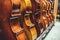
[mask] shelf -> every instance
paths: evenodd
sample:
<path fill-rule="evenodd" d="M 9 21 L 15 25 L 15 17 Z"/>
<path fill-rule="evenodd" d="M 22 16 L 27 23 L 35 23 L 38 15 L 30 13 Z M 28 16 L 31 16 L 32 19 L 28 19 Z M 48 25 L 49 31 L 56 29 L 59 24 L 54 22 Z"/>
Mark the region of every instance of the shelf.
<path fill-rule="evenodd" d="M 9 19 L 17 19 L 19 17 L 12 17 Z"/>
<path fill-rule="evenodd" d="M 54 25 L 54 22 L 52 22 L 49 26 L 50 27 L 46 27 L 48 28 L 35 40 L 43 40 L 47 35 Z"/>
<path fill-rule="evenodd" d="M 21 9 L 16 9 L 11 11 L 13 12 L 11 13 L 15 12 L 19 12 L 20 10 Z"/>

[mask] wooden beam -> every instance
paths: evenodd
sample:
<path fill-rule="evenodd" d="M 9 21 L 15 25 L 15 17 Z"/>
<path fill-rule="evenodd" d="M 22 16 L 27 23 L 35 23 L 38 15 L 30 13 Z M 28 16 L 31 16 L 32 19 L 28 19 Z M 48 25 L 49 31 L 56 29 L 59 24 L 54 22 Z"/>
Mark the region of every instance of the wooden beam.
<path fill-rule="evenodd" d="M 54 0 L 54 14 L 53 12 L 54 18 L 54 22 L 56 22 L 56 19 L 58 7 L 58 0 Z"/>

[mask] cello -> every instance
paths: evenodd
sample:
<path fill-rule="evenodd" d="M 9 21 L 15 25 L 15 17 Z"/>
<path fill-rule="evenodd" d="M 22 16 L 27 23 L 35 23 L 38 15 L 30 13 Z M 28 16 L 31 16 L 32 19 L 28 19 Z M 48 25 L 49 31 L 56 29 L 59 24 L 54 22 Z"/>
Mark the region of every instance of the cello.
<path fill-rule="evenodd" d="M 35 26 L 34 22 L 33 24 L 31 19 L 32 15 L 31 17 L 32 13 L 32 9 L 30 8 L 32 8 L 31 1 L 29 0 L 23 0 L 25 1 L 25 5 L 26 7 L 25 12 L 22 13 L 23 17 L 24 23 L 25 24 L 27 29 L 29 30 L 31 34 L 31 38 L 33 39 L 30 40 L 36 40 L 37 36 L 37 31 L 35 27 Z"/>

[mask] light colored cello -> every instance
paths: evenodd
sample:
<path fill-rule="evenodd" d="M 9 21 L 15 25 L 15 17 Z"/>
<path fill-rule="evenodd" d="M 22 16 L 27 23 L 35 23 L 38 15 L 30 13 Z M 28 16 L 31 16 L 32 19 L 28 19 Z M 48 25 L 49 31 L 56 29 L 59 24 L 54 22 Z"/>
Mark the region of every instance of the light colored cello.
<path fill-rule="evenodd" d="M 32 40 L 36 40 L 37 36 L 37 31 L 35 27 L 35 24 L 32 23 L 31 19 L 30 15 L 31 17 L 30 13 L 31 15 L 32 13 L 31 7 L 32 8 L 31 0 L 25 0 L 26 10 L 25 9 L 24 20 L 25 24 L 30 32 L 31 34 L 31 36 Z"/>

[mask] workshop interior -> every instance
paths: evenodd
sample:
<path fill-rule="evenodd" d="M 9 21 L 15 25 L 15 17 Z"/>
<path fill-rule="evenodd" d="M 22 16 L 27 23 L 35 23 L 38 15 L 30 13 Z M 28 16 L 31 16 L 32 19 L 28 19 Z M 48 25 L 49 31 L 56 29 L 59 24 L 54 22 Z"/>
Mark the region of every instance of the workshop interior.
<path fill-rule="evenodd" d="M 60 31 L 60 0 L 0 0 L 0 40 L 60 40 L 60 33 L 59 35 Z"/>

